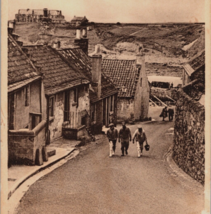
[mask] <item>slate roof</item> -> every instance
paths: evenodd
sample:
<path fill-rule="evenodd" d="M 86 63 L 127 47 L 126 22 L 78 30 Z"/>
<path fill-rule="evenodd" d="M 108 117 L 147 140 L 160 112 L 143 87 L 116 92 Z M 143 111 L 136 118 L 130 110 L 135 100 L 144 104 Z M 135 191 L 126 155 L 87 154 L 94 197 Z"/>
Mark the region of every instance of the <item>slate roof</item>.
<path fill-rule="evenodd" d="M 186 64 L 183 67 L 189 76 L 190 76 L 196 71 L 204 65 L 205 65 L 205 50 L 204 50 L 200 52 L 194 57 Z"/>
<path fill-rule="evenodd" d="M 41 78 L 41 75 L 34 66 L 33 64 L 27 56 L 22 50 L 11 34 L 8 34 L 8 91 L 10 92 L 27 84 L 37 79 Z"/>
<path fill-rule="evenodd" d="M 40 67 L 41 71 L 44 75 L 44 82 L 45 92 L 47 95 L 51 95 L 70 88 L 76 86 L 83 84 L 88 84 L 89 80 L 84 75 L 80 73 L 80 71 L 75 68 L 72 67 L 67 63 L 62 58 L 55 49 L 54 49 L 49 46 L 37 45 L 39 46 L 23 46 L 28 49 L 28 54 L 32 55 L 31 56 L 31 59 L 35 66 Z"/>
<path fill-rule="evenodd" d="M 136 67 L 136 60 L 125 60 L 107 59 L 103 59 L 102 63 L 103 69 L 106 75 L 110 77 L 113 81 L 114 85 L 118 88 L 119 88 L 118 97 L 122 97 L 127 98 L 134 97 L 135 95 L 136 88 L 140 73 L 140 69 Z M 123 87 L 127 89 L 125 93 L 122 89 Z"/>
<path fill-rule="evenodd" d="M 67 48 L 65 49 L 57 49 L 58 52 L 73 66 L 79 69 L 90 81 L 92 80 L 92 76 L 91 72 L 92 66 L 91 58 L 87 55 L 79 48 Z M 102 68 L 101 83 L 101 87 L 102 85 L 101 92 L 101 99 L 102 99 L 109 96 L 117 93 L 118 91 L 115 87 L 111 80 L 106 74 Z M 92 103 L 96 102 L 100 99 L 98 98 L 96 93 L 90 90 L 90 100 Z"/>

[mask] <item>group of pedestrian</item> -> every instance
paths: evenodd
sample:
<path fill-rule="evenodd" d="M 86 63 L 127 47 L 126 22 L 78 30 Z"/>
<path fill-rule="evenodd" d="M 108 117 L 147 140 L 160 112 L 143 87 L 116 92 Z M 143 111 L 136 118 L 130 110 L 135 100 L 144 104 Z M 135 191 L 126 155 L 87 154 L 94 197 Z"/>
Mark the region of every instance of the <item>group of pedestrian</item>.
<path fill-rule="evenodd" d="M 143 152 L 143 146 L 145 141 L 146 143 L 146 149 L 148 148 L 149 150 L 149 144 L 148 144 L 145 132 L 141 126 L 138 126 L 138 128 L 133 135 L 133 137 L 131 136 L 131 132 L 129 128 L 127 127 L 125 122 L 122 122 L 122 127 L 118 133 L 117 129 L 114 128 L 114 124 L 112 123 L 109 125 L 110 129 L 108 130 L 107 135 L 109 142 L 109 156 L 111 157 L 115 154 L 116 146 L 117 139 L 120 144 L 121 141 L 121 149 L 122 155 L 120 156 L 128 155 L 129 142 L 132 141 L 134 145 L 135 141 L 137 145 L 138 157 L 141 157 Z"/>
<path fill-rule="evenodd" d="M 160 117 L 163 117 L 163 121 L 165 121 L 165 119 L 168 115 L 169 118 L 169 121 L 172 121 L 173 119 L 174 113 L 174 109 L 170 108 L 168 110 L 167 106 L 165 106 L 162 111 L 160 115 Z"/>

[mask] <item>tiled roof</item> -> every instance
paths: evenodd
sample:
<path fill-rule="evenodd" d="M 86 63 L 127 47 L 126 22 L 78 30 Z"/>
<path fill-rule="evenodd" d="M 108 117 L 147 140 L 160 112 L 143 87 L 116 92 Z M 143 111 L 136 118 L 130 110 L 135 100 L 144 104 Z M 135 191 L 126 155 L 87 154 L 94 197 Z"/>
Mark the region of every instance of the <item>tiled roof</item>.
<path fill-rule="evenodd" d="M 92 67 L 91 58 L 82 51 L 81 49 L 77 48 L 71 48 L 73 49 L 68 48 L 66 49 L 58 49 L 57 51 L 73 66 L 79 69 L 80 69 L 81 73 L 83 73 L 91 82 L 92 76 L 91 71 Z M 104 70 L 102 68 L 101 84 L 102 88 L 101 89 L 101 99 L 102 99 L 109 96 L 114 94 L 117 93 L 117 90 L 114 85 L 111 81 L 109 77 L 105 74 Z M 93 103 L 99 100 L 96 93 L 94 92 L 90 92 L 90 99 L 92 103 Z"/>
<path fill-rule="evenodd" d="M 196 70 L 197 70 L 204 65 L 205 65 L 205 50 L 204 50 L 200 52 L 194 57 L 186 64 L 183 66 L 186 71 L 190 77 Z"/>
<path fill-rule="evenodd" d="M 136 60 L 125 60 L 107 59 L 103 59 L 103 64 L 102 62 L 104 73 L 112 79 L 115 86 L 119 88 L 118 97 L 133 97 L 135 94 L 136 86 L 139 78 L 140 72 L 139 68 L 136 67 Z M 125 88 L 125 91 L 121 89 Z"/>
<path fill-rule="evenodd" d="M 83 49 L 77 48 L 67 48 L 65 49 L 59 49 L 57 50 L 61 55 L 67 59 L 69 63 L 77 68 L 81 71 L 91 80 L 92 74 L 91 75 L 91 70 L 92 66 L 90 57 L 84 53 L 85 52 L 81 50 Z"/>
<path fill-rule="evenodd" d="M 26 82 L 31 79 L 38 77 L 40 77 L 40 74 L 36 69 L 25 53 L 23 52 L 21 48 L 18 44 L 10 34 L 8 34 L 8 87 L 10 88 L 10 92 L 13 88 L 13 87 L 18 88 L 19 85 L 20 87 L 24 85 L 24 81 L 27 84 Z"/>
<path fill-rule="evenodd" d="M 85 84 L 89 83 L 89 80 L 75 68 L 72 67 L 62 59 L 60 55 L 54 49 L 49 46 L 45 46 L 41 45 L 39 46 L 24 46 L 28 49 L 28 53 L 31 55 L 31 59 L 35 65 L 36 66 L 41 68 L 41 71 L 44 75 L 44 81 L 45 93 L 48 95 L 54 94 L 56 93 L 81 84 Z"/>

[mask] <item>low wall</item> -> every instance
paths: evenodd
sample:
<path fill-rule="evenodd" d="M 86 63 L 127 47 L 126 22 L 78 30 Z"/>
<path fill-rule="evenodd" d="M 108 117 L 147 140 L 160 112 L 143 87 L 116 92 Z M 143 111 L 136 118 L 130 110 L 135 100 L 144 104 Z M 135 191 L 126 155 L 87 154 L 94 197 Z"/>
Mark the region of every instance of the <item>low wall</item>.
<path fill-rule="evenodd" d="M 36 150 L 39 149 L 41 150 L 45 145 L 45 133 L 46 121 L 42 121 L 32 130 L 10 130 L 8 134 L 8 141 L 9 163 L 11 164 L 15 164 L 20 163 L 28 165 L 33 165 L 35 164 Z"/>
<path fill-rule="evenodd" d="M 88 136 L 86 129 L 86 127 L 87 126 L 83 125 L 77 128 L 73 128 L 63 127 L 62 130 L 62 134 L 64 138 L 74 140 L 80 140 L 82 136 Z"/>
<path fill-rule="evenodd" d="M 188 174 L 193 178 L 202 184 L 204 184 L 205 176 L 204 169 L 205 171 L 205 134 L 204 130 L 205 126 L 205 109 L 203 105 L 189 97 L 182 89 L 181 89 L 174 94 L 174 99 L 177 99 L 176 106 L 175 125 L 174 134 L 173 158 L 176 164 Z"/>

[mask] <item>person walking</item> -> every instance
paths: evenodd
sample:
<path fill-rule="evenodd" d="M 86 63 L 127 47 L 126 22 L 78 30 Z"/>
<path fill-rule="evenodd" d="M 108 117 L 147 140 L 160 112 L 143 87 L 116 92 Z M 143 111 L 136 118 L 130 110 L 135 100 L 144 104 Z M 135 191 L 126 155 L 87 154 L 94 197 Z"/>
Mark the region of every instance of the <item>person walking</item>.
<path fill-rule="evenodd" d="M 110 124 L 109 125 L 110 129 L 107 131 L 107 135 L 109 142 L 109 157 L 113 157 L 111 156 L 115 154 L 116 146 L 116 142 L 118 137 L 118 133 L 117 129 L 114 128 L 114 124 L 112 123 Z"/>
<path fill-rule="evenodd" d="M 168 111 L 169 117 L 169 121 L 172 121 L 173 119 L 174 113 L 174 109 L 170 108 Z"/>
<path fill-rule="evenodd" d="M 136 139 L 137 149 L 139 159 L 142 155 L 143 151 L 143 145 L 145 141 L 148 146 L 147 138 L 145 132 L 141 126 L 138 126 L 138 127 L 133 136 L 132 141 L 133 139 L 133 145 Z"/>
<path fill-rule="evenodd" d="M 124 156 L 124 150 L 126 155 L 128 154 L 129 143 L 131 140 L 131 132 L 129 128 L 127 126 L 126 128 L 126 123 L 124 122 L 122 122 L 122 127 L 119 132 L 119 143 L 121 140 L 121 147 L 122 155 L 120 156 Z"/>
<path fill-rule="evenodd" d="M 160 117 L 163 117 L 163 121 L 165 121 L 166 116 L 167 118 L 168 111 L 167 106 L 165 106 L 162 111 L 160 115 Z"/>

